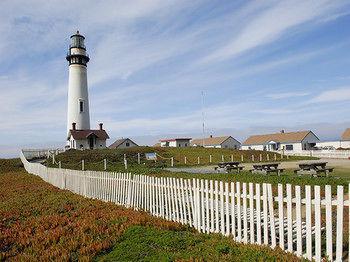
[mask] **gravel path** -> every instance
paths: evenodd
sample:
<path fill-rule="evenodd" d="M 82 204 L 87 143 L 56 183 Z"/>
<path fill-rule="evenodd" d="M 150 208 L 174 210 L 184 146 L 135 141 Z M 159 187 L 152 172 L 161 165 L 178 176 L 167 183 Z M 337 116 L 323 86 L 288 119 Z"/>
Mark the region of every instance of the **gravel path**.
<path fill-rule="evenodd" d="M 174 172 L 178 172 L 199 173 L 211 173 L 215 172 L 214 167 L 217 165 L 210 165 L 212 166 L 191 167 L 181 167 L 167 168 L 165 169 Z M 346 159 L 330 159 L 326 158 L 328 159 L 321 159 L 316 161 L 328 162 L 328 166 L 338 168 L 346 169 L 350 169 L 350 160 Z M 281 162 L 280 168 L 289 169 L 294 169 L 298 168 L 298 164 L 302 162 L 308 162 L 306 161 L 293 161 L 289 162 Z M 243 166 L 245 167 L 244 170 L 247 170 L 252 169 L 252 163 L 244 163 Z"/>

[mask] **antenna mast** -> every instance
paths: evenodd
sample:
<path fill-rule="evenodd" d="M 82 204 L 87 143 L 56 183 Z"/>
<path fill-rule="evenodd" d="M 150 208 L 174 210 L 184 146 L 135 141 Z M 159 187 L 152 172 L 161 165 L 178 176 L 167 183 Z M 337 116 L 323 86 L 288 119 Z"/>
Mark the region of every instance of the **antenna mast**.
<path fill-rule="evenodd" d="M 205 139 L 205 124 L 204 109 L 204 91 L 201 91 L 202 99 L 202 136 L 203 134 L 202 141 L 202 145 L 204 148 L 205 141 L 204 143 Z"/>

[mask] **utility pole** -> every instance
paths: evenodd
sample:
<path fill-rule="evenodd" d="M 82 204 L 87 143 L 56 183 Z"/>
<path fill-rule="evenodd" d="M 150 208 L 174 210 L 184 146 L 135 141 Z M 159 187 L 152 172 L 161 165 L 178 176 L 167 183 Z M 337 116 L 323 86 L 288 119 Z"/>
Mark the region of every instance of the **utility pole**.
<path fill-rule="evenodd" d="M 205 140 L 205 122 L 204 107 L 204 91 L 201 91 L 202 99 L 202 137 L 203 135 L 202 140 L 202 145 L 204 148 L 205 142 L 204 142 Z"/>

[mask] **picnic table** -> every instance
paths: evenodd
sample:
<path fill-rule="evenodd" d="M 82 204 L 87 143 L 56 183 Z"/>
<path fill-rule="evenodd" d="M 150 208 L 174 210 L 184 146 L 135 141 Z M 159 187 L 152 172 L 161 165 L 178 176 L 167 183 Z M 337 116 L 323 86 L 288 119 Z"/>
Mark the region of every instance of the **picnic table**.
<path fill-rule="evenodd" d="M 227 172 L 228 173 L 234 171 L 238 172 L 239 174 L 243 169 L 244 167 L 240 165 L 240 162 L 236 161 L 232 161 L 234 162 L 220 162 L 217 164 L 218 166 L 214 168 L 217 171 L 223 170 Z"/>
<path fill-rule="evenodd" d="M 270 173 L 275 173 L 278 175 L 279 175 L 285 170 L 277 167 L 281 164 L 279 163 L 262 163 L 260 164 L 253 164 L 253 169 L 250 170 L 251 173 L 256 173 L 268 175 L 266 174 Z"/>
<path fill-rule="evenodd" d="M 295 173 L 300 175 L 304 175 L 307 174 L 316 176 L 320 173 L 324 173 L 327 177 L 331 171 L 332 173 L 334 169 L 333 167 L 327 167 L 327 163 L 329 162 L 322 162 L 318 161 L 316 162 L 307 162 L 299 163 L 299 169 L 294 170 Z"/>

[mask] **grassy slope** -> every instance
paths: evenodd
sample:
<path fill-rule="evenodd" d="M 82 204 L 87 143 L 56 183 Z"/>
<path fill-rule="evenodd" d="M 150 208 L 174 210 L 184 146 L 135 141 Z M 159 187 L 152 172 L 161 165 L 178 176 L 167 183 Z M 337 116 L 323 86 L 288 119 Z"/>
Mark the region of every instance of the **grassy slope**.
<path fill-rule="evenodd" d="M 27 174 L 20 166 L 19 160 L 0 160 L 0 260 L 30 261 L 45 260 L 58 260 L 63 261 L 74 260 L 91 260 L 98 255 L 98 259 L 108 260 L 129 261 L 145 260 L 150 261 L 184 259 L 192 258 L 200 260 L 212 261 L 239 260 L 247 258 L 246 260 L 295 261 L 296 257 L 278 250 L 273 251 L 269 248 L 238 244 L 227 238 L 214 235 L 206 235 L 198 233 L 189 228 L 177 224 L 152 217 L 145 213 L 139 212 L 96 200 L 86 199 L 67 191 L 57 189 L 35 176 Z"/>
<path fill-rule="evenodd" d="M 141 153 L 141 162 L 148 166 L 170 165 L 170 161 L 169 158 L 174 157 L 174 166 L 183 166 L 185 155 L 187 158 L 187 165 L 197 165 L 198 157 L 200 157 L 200 165 L 209 165 L 209 155 L 212 155 L 212 164 L 222 161 L 222 154 L 226 162 L 231 160 L 231 154 L 233 157 L 234 161 L 241 161 L 241 155 L 244 155 L 244 162 L 251 162 L 251 155 L 255 155 L 255 160 L 258 160 L 261 154 L 264 161 L 267 161 L 267 153 L 271 162 L 274 158 L 274 154 L 261 151 L 251 150 L 253 151 L 242 151 L 230 149 L 184 148 L 163 148 L 141 147 L 136 148 L 124 149 L 116 149 L 88 150 L 83 151 L 71 150 L 61 154 L 56 157 L 56 161 L 61 161 L 63 167 L 72 168 L 79 168 L 80 162 L 84 159 L 87 165 L 94 164 L 96 168 L 103 169 L 103 159 L 107 159 L 111 168 L 117 169 L 123 168 L 123 158 L 125 153 L 127 156 L 129 167 L 137 166 L 137 153 Z M 160 155 L 158 164 L 145 160 L 144 153 L 149 153 L 154 151 Z M 289 157 L 288 161 L 306 159 L 310 159 L 310 157 Z M 280 155 L 277 155 L 277 161 L 287 161 L 286 156 L 282 160 Z M 162 161 L 161 157 L 168 158 Z"/>

